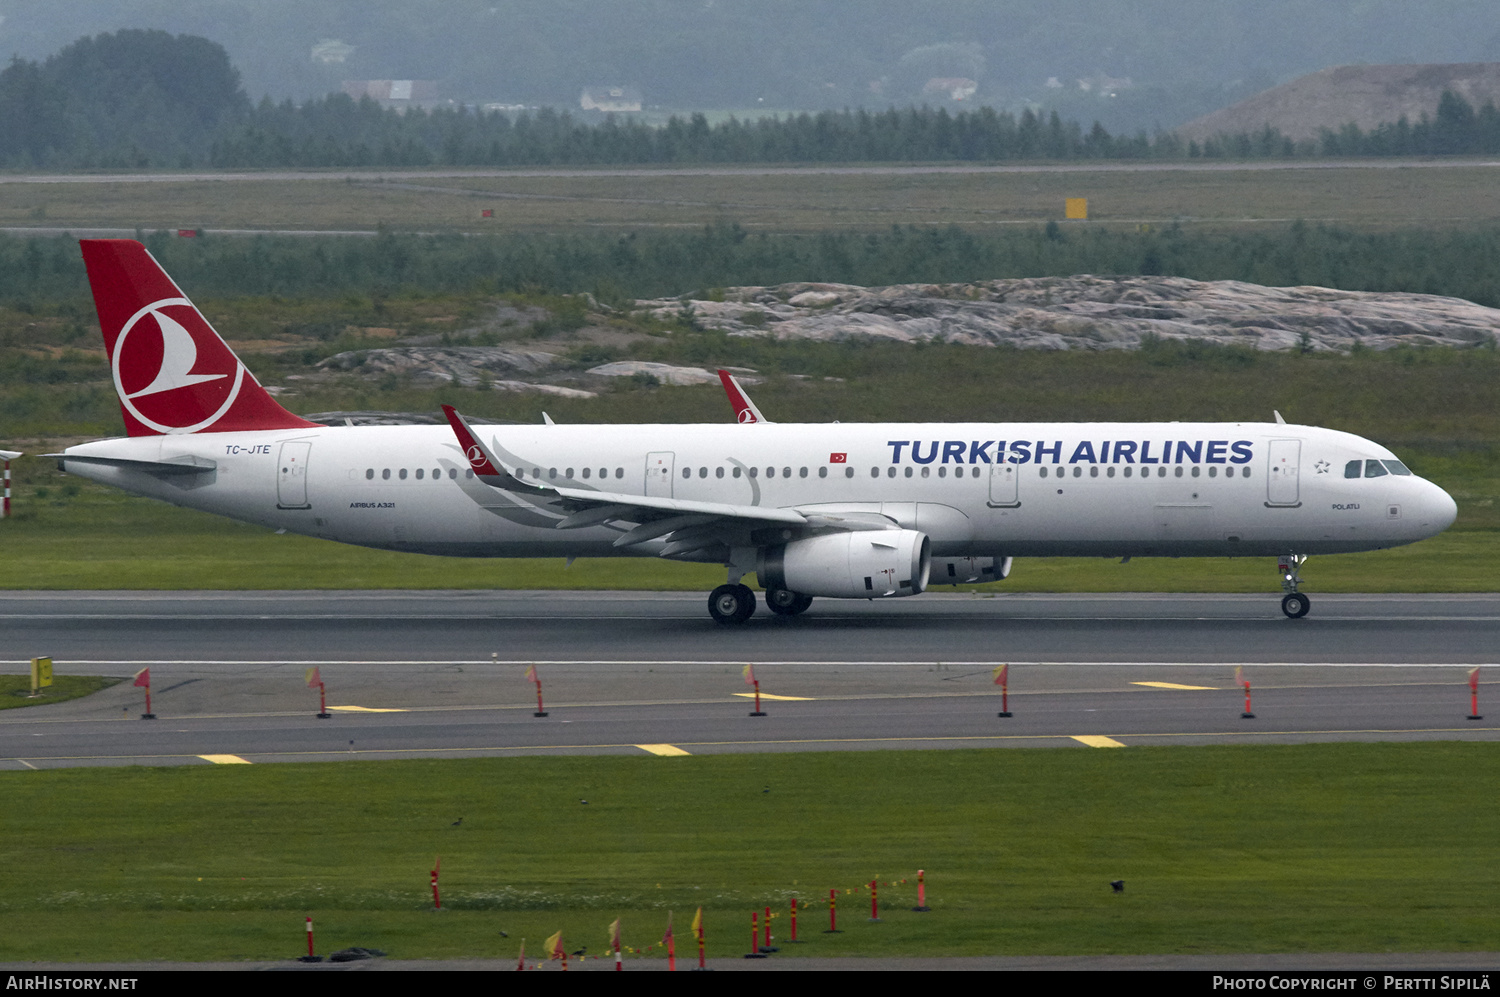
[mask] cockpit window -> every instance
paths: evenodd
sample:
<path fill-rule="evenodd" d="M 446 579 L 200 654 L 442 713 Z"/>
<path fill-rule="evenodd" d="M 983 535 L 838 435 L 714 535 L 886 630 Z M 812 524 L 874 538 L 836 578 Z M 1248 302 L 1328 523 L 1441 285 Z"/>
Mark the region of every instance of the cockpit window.
<path fill-rule="evenodd" d="M 1412 473 L 1403 463 L 1398 460 L 1391 460 L 1387 459 L 1380 462 L 1393 474 L 1398 475 L 1410 476 Z"/>
<path fill-rule="evenodd" d="M 1355 460 L 1347 462 L 1344 475 L 1346 479 L 1356 479 L 1362 476 L 1363 461 L 1359 460 Z"/>
<path fill-rule="evenodd" d="M 1387 475 L 1389 473 L 1380 460 L 1369 459 L 1365 461 L 1365 471 L 1364 476 L 1367 478 L 1373 478 Z"/>

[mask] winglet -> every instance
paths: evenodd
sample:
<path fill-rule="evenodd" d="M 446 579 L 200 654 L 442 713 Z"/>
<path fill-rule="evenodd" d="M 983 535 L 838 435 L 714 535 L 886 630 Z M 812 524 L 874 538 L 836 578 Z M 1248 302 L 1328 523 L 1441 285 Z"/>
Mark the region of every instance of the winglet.
<path fill-rule="evenodd" d="M 769 422 L 752 401 L 734 376 L 724 369 L 718 369 L 717 373 L 735 413 L 737 422 L 744 424 Z"/>
<path fill-rule="evenodd" d="M 519 484 L 510 474 L 506 472 L 472 430 L 465 419 L 450 405 L 441 405 L 442 409 L 476 477 L 487 484 L 498 487 L 509 487 Z"/>

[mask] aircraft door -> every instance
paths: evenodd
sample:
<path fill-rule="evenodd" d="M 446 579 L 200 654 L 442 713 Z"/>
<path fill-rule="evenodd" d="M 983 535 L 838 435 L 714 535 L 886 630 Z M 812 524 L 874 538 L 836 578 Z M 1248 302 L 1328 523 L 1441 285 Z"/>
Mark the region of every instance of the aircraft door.
<path fill-rule="evenodd" d="M 308 509 L 307 473 L 311 444 L 307 441 L 294 441 L 281 444 L 277 467 L 277 489 L 278 509 Z"/>
<path fill-rule="evenodd" d="M 1018 496 L 1018 466 L 1007 463 L 997 463 L 991 466 L 989 506 L 993 508 L 1010 507 L 1018 507 L 1020 503 Z"/>
<path fill-rule="evenodd" d="M 654 452 L 647 455 L 646 468 L 645 496 L 671 498 L 673 494 L 673 475 L 675 459 L 675 452 Z"/>
<path fill-rule="evenodd" d="M 1300 505 L 1299 489 L 1300 440 L 1284 439 L 1270 441 L 1269 448 L 1267 483 L 1268 490 L 1267 505 L 1292 507 Z"/>

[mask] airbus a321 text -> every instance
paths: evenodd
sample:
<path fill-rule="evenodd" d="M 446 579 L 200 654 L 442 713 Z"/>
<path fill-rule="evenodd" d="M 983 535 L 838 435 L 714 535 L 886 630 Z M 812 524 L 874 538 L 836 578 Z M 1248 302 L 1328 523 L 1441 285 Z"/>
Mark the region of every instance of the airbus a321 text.
<path fill-rule="evenodd" d="M 729 374 L 721 374 L 738 419 L 722 425 L 474 425 L 446 406 L 448 426 L 330 427 L 308 422 L 279 406 L 142 246 L 130 240 L 84 240 L 82 247 L 128 435 L 71 447 L 57 457 L 64 471 L 154 498 L 284 530 L 374 548 L 464 557 L 653 557 L 724 564 L 729 576 L 709 597 L 709 613 L 720 623 L 742 623 L 754 613 L 757 598 L 741 579 L 755 573 L 773 613 L 794 617 L 816 598 L 870 599 L 919 595 L 932 585 L 1003 580 L 1017 556 L 1257 556 L 1277 559 L 1286 616 L 1304 617 L 1311 603 L 1299 589 L 1299 567 L 1307 555 L 1388 548 L 1434 536 L 1453 522 L 1457 507 L 1445 490 L 1411 473 L 1388 449 L 1347 432 L 1276 423 L 1003 423 L 777 424 L 765 419 Z"/>

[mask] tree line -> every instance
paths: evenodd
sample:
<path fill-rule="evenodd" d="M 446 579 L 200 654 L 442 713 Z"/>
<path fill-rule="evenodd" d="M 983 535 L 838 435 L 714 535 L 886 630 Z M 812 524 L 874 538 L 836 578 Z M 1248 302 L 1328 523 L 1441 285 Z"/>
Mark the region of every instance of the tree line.
<path fill-rule="evenodd" d="M 624 304 L 634 299 L 712 294 L 714 288 L 807 281 L 873 285 L 970 282 L 1005 277 L 1065 276 L 1079 273 L 1169 275 L 1206 280 L 1232 279 L 1273 286 L 1318 285 L 1351 290 L 1405 291 L 1453 296 L 1500 308 L 1500 225 L 1454 231 L 1419 229 L 1368 231 L 1302 223 L 1226 234 L 1173 227 L 1147 232 L 1046 226 L 988 231 L 900 226 L 877 232 L 824 232 L 810 235 L 751 233 L 731 223 L 689 232 L 592 233 L 557 235 L 518 233 L 477 236 L 383 233 L 373 237 L 203 237 L 183 240 L 158 232 L 144 242 L 185 290 L 194 297 L 379 295 L 445 292 L 592 294 L 605 303 Z M 0 236 L 0 305 L 25 310 L 59 302 L 86 309 L 88 286 L 75 239 Z"/>
<path fill-rule="evenodd" d="M 1434 116 L 1385 124 L 1366 132 L 1353 124 L 1296 142 L 1273 129 L 1188 143 L 1169 132 L 1112 134 L 1096 121 L 1091 128 L 1028 109 L 1017 115 L 985 107 L 951 113 L 946 108 L 860 109 L 712 122 L 701 112 L 654 126 L 632 118 L 586 120 L 550 108 L 513 115 L 464 107 L 398 110 L 339 93 L 301 103 L 249 102 L 222 47 L 205 39 L 156 31 L 124 31 L 77 41 L 39 64 L 16 58 L 0 74 L 0 166 L 14 168 L 308 167 L 533 166 L 712 163 L 860 162 L 1249 158 L 1479 154 L 1500 153 L 1500 113 L 1491 101 L 1478 110 L 1457 93 L 1445 92 Z"/>

